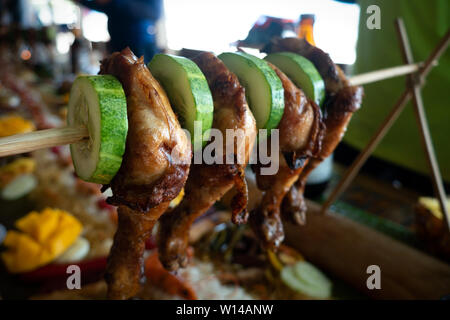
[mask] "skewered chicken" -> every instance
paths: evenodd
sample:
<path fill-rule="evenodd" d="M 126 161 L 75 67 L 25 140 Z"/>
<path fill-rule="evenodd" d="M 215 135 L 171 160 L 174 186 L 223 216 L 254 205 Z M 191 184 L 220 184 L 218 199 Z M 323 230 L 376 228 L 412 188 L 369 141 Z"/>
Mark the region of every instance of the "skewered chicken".
<path fill-rule="evenodd" d="M 266 247 L 275 248 L 284 240 L 284 234 L 280 214 L 280 207 L 284 197 L 301 173 L 309 158 L 317 155 L 320 150 L 321 136 L 323 125 L 321 121 L 321 113 L 319 107 L 305 96 L 303 92 L 295 86 L 287 76 L 277 68 L 269 63 L 282 82 L 284 90 L 285 107 L 283 116 L 278 126 L 279 132 L 280 163 L 278 172 L 274 175 L 260 175 L 261 163 L 252 166 L 255 171 L 258 188 L 264 191 L 264 196 L 258 208 L 250 214 L 250 222 L 254 231 Z"/>
<path fill-rule="evenodd" d="M 114 195 L 107 201 L 118 206 L 119 222 L 113 245 L 108 261 L 106 277 L 108 284 L 108 297 L 114 299 L 125 299 L 133 296 L 138 292 L 143 260 L 142 254 L 145 246 L 145 240 L 150 234 L 156 221 L 166 210 L 170 201 L 178 195 L 188 176 L 191 153 L 191 144 L 182 130 L 175 115 L 172 110 L 165 92 L 153 77 L 144 63 L 143 58 L 138 59 L 128 47 L 120 52 L 115 52 L 108 58 L 102 61 L 100 74 L 110 74 L 116 77 L 121 83 L 127 98 L 127 110 L 129 126 L 125 154 L 120 168 L 110 185 Z M 174 164 L 170 155 L 177 151 L 178 161 Z"/>
<path fill-rule="evenodd" d="M 318 48 L 311 45 L 304 39 L 292 38 L 286 38 L 282 39 L 276 39 L 263 50 L 268 53 L 287 51 L 299 54 L 310 60 L 315 66 L 325 81 L 326 97 L 323 108 L 324 112 L 325 134 L 323 139 L 320 153 L 312 159 L 301 173 L 299 178 L 285 198 L 283 204 L 283 213 L 286 218 L 294 223 L 301 224 L 304 220 L 304 214 L 306 210 L 303 194 L 307 178 L 311 171 L 315 168 L 326 158 L 332 153 L 342 138 L 353 113 L 359 109 L 362 99 L 363 92 L 362 87 L 350 86 L 345 76 L 340 68 L 334 64 L 329 55 Z"/>
<path fill-rule="evenodd" d="M 232 201 L 233 223 L 244 223 L 247 218 L 247 187 L 244 175 L 244 169 L 250 155 L 256 135 L 256 127 L 255 120 L 246 101 L 244 88 L 240 85 L 236 76 L 230 72 L 220 60 L 212 54 L 205 51 L 192 59 L 203 72 L 208 82 L 214 101 L 214 117 L 213 128 L 220 130 L 225 140 L 227 129 L 242 130 L 244 140 L 231 141 L 224 141 L 222 150 L 223 164 L 192 164 L 190 174 L 185 186 L 185 196 L 179 205 L 172 211 L 165 214 L 160 220 L 158 243 L 161 261 L 166 268 L 173 270 L 187 265 L 186 251 L 188 244 L 189 229 L 195 220 L 204 213 L 232 187 L 236 186 L 237 192 Z M 226 146 L 229 142 L 234 144 L 233 155 L 226 154 Z M 237 163 L 239 149 L 244 151 L 244 163 Z M 233 159 L 233 164 L 226 164 L 227 156 Z"/>

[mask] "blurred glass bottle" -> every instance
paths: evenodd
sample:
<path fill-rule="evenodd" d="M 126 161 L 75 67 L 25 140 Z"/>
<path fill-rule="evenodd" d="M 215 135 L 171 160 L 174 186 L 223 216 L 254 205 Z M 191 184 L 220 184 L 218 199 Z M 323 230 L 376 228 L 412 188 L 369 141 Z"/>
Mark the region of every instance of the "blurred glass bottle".
<path fill-rule="evenodd" d="M 81 29 L 72 29 L 72 33 L 74 34 L 74 41 L 70 48 L 71 70 L 73 74 L 90 73 L 90 63 L 91 45 L 89 41 L 83 36 Z"/>
<path fill-rule="evenodd" d="M 299 38 L 303 38 L 307 40 L 310 44 L 315 45 L 314 39 L 313 30 L 315 19 L 315 15 L 313 14 L 301 14 L 300 17 L 297 34 Z"/>
<path fill-rule="evenodd" d="M 331 155 L 323 161 L 319 166 L 312 171 L 307 180 L 305 191 L 305 196 L 309 198 L 316 198 L 322 195 L 328 185 L 332 175 L 333 161 L 333 155 Z M 314 35 L 314 30 L 315 14 L 301 14 L 297 32 L 298 37 L 306 39 L 309 43 L 315 46 Z"/>

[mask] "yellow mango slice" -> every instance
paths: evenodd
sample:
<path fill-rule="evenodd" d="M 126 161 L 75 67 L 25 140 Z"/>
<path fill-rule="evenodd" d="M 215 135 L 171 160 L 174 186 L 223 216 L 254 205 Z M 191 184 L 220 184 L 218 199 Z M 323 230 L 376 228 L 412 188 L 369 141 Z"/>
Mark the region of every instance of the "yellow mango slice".
<path fill-rule="evenodd" d="M 10 116 L 0 117 L 0 137 L 10 136 L 16 134 L 29 132 L 35 130 L 35 126 L 32 122 L 19 116 L 14 115 Z"/>
<path fill-rule="evenodd" d="M 19 231 L 9 230 L 3 244 L 7 247 L 7 251 L 3 252 L 1 256 L 8 270 L 13 273 L 18 273 L 30 271 L 49 263 L 65 252 L 76 240 L 82 232 L 82 224 L 73 216 L 64 210 L 46 208 L 41 213 L 33 211 L 16 222 L 16 226 Z"/>

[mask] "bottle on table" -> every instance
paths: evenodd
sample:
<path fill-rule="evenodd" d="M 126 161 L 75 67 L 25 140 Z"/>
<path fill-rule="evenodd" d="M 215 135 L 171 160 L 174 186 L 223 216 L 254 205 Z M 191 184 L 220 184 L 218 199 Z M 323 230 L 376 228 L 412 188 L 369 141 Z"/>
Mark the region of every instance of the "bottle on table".
<path fill-rule="evenodd" d="M 298 37 L 306 39 L 310 44 L 315 45 L 313 31 L 315 19 L 315 15 L 313 14 L 301 14 L 300 17 L 297 33 Z"/>
<path fill-rule="evenodd" d="M 327 187 L 332 175 L 333 161 L 333 155 L 331 155 L 320 164 L 316 169 L 312 171 L 307 180 L 305 191 L 305 196 L 309 198 L 316 198 L 320 197 Z M 301 38 L 306 39 L 310 44 L 315 46 L 314 35 L 314 30 L 315 14 L 302 14 L 299 21 L 297 33 L 298 37 Z"/>

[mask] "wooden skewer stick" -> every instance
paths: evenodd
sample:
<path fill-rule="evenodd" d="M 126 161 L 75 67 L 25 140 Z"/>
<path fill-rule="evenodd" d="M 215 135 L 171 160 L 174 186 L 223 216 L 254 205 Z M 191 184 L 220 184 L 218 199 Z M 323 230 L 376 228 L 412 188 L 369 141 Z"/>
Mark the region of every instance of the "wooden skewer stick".
<path fill-rule="evenodd" d="M 434 191 L 435 195 L 438 199 L 448 231 L 450 231 L 450 218 L 446 203 L 446 195 L 437 159 L 435 153 L 429 129 L 419 83 L 416 83 L 421 79 L 417 79 L 412 75 L 408 75 L 408 86 L 412 88 L 414 108 L 416 117 L 420 131 L 422 143 L 426 156 L 428 164 L 430 168 Z M 407 33 L 403 20 L 399 17 L 396 21 L 396 27 L 400 40 L 404 61 L 409 64 L 413 62 L 413 57 Z"/>
<path fill-rule="evenodd" d="M 1 138 L 0 139 L 0 157 L 23 153 L 45 148 L 73 143 L 77 142 L 89 136 L 86 128 L 67 128 L 58 128 L 38 131 Z M 420 69 L 423 64 L 418 63 L 384 69 L 366 73 L 355 76 L 349 79 L 351 85 L 361 85 L 416 72 Z M 437 64 L 433 61 L 432 66 Z"/>
<path fill-rule="evenodd" d="M 361 168 L 377 146 L 384 137 L 398 117 L 412 96 L 412 88 L 406 88 L 406 89 L 396 103 L 388 115 L 380 126 L 364 149 L 361 152 L 348 169 L 337 185 L 332 191 L 328 198 L 323 205 L 321 212 L 325 213 L 341 194 L 346 190 L 358 173 Z M 418 78 L 425 79 L 429 72 L 430 72 L 434 62 L 438 60 L 445 51 L 450 43 L 450 31 L 448 31 L 426 61 L 423 67 L 417 74 Z"/>
<path fill-rule="evenodd" d="M 28 152 L 44 148 L 45 148 L 74 143 L 90 136 L 86 127 L 66 127 L 64 128 L 57 128 L 42 130 L 21 134 L 0 138 L 0 157 Z"/>
<path fill-rule="evenodd" d="M 369 72 L 354 76 L 349 79 L 350 84 L 356 86 L 372 83 L 387 79 L 396 77 L 410 74 L 418 72 L 423 65 L 423 63 L 415 63 L 389 68 L 383 69 L 371 72 Z M 433 65 L 437 65 L 437 62 L 434 62 Z"/>

